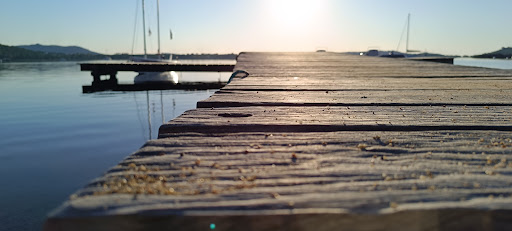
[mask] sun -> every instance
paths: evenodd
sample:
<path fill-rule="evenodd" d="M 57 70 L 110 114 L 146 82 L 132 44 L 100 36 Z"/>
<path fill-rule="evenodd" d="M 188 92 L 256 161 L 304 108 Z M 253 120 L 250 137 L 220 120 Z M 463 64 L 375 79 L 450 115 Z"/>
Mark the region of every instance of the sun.
<path fill-rule="evenodd" d="M 268 10 L 268 14 L 272 22 L 277 24 L 280 26 L 288 27 L 292 28 L 301 27 L 314 24 L 318 17 L 320 17 L 322 13 L 325 9 L 325 0 L 271 0 L 266 2 L 266 6 Z"/>

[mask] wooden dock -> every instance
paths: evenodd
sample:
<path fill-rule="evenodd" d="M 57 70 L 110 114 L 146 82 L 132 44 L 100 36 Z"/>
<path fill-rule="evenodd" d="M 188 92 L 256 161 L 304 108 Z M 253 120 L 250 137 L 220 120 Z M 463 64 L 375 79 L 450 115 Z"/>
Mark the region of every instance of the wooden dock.
<path fill-rule="evenodd" d="M 51 213 L 45 225 L 46 230 L 373 230 L 512 230 L 512 71 L 457 66 L 428 62 L 326 53 L 241 53 L 234 70 L 246 70 L 250 75 L 243 79 L 236 79 L 208 99 L 198 102 L 198 107 L 161 126 L 158 139 L 149 141 L 139 150 L 74 194 L 62 206 Z"/>
<path fill-rule="evenodd" d="M 151 84 L 119 84 L 116 76 L 118 72 L 122 71 L 139 72 L 165 72 L 169 71 L 190 72 L 232 72 L 234 68 L 234 65 L 224 64 L 188 64 L 172 63 L 150 62 L 143 63 L 139 62 L 95 62 L 91 63 L 80 63 L 81 71 L 90 71 L 93 77 L 93 81 L 91 85 L 82 86 L 83 93 L 89 93 L 108 90 L 117 91 L 129 91 L 152 90 L 185 89 L 185 90 L 194 89 L 198 90 L 209 89 L 218 89 L 224 86 L 224 83 L 217 83 L 213 82 L 209 83 L 185 83 L 177 84 L 164 82 Z M 103 74 L 110 77 L 105 80 L 100 79 Z"/>
<path fill-rule="evenodd" d="M 172 63 L 150 62 L 143 63 L 139 62 L 126 62 L 112 63 L 114 62 L 102 63 L 99 62 L 95 63 L 80 63 L 81 71 L 87 71 L 96 72 L 102 75 L 109 75 L 116 72 L 121 71 L 148 72 L 180 71 L 184 71 L 203 72 L 207 71 L 210 72 L 230 72 L 234 69 L 234 65 L 222 64 L 188 64 Z"/>

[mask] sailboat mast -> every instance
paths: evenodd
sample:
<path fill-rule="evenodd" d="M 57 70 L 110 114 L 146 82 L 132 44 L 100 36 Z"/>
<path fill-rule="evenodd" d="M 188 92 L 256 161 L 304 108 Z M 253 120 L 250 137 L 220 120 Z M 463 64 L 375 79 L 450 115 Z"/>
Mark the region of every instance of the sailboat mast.
<path fill-rule="evenodd" d="M 410 13 L 408 14 L 407 27 L 407 31 L 406 46 L 406 52 L 409 52 L 409 37 L 410 21 Z"/>
<path fill-rule="evenodd" d="M 145 7 L 144 0 L 142 0 L 142 11 L 143 27 L 143 31 L 144 47 L 144 58 L 147 58 L 146 42 L 146 38 L 145 21 L 145 10 L 144 5 Z"/>
<path fill-rule="evenodd" d="M 160 58 L 160 25 L 159 8 L 159 0 L 157 0 L 157 28 L 158 44 L 158 55 Z"/>

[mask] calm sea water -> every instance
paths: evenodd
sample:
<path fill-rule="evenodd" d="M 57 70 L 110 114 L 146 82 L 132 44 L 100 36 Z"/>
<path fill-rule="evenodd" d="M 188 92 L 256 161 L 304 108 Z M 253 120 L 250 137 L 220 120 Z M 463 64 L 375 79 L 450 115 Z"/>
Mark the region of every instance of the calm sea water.
<path fill-rule="evenodd" d="M 210 96 L 215 91 L 181 91 L 107 92 L 88 94 L 82 94 L 81 85 L 91 84 L 92 78 L 88 72 L 80 72 L 77 64 L 73 62 L 57 62 L 53 63 L 0 63 L 0 230 L 40 230 L 48 212 L 60 205 L 71 194 L 136 150 L 151 138 L 156 138 L 158 129 L 162 122 L 170 120 L 187 110 L 195 108 L 196 102 Z M 512 69 L 512 60 L 489 60 L 461 58 L 455 60 L 455 64 L 495 68 Z M 182 73 L 181 80 L 198 81 L 210 81 L 227 80 L 230 73 Z M 118 77 L 121 82 L 133 82 L 134 73 L 120 73 Z"/>
<path fill-rule="evenodd" d="M 469 66 L 484 67 L 488 68 L 503 69 L 512 69 L 512 60 L 488 59 L 484 59 L 464 58 L 458 58 L 454 59 L 454 65 Z"/>
<path fill-rule="evenodd" d="M 202 91 L 181 91 L 107 92 L 88 94 L 82 94 L 81 85 L 90 85 L 92 78 L 88 72 L 80 72 L 76 62 L 50 62 L 46 63 L 0 63 L 0 230 L 40 230 L 48 212 L 55 208 L 72 193 L 114 165 L 144 144 L 146 140 L 157 137 L 158 129 L 162 122 L 170 120 L 187 110 L 195 108 L 197 101 L 208 98 L 216 90 Z M 180 73 L 182 81 L 227 81 L 231 73 Z M 136 73 L 127 73 L 121 72 L 118 77 L 120 82 L 132 82 Z"/>

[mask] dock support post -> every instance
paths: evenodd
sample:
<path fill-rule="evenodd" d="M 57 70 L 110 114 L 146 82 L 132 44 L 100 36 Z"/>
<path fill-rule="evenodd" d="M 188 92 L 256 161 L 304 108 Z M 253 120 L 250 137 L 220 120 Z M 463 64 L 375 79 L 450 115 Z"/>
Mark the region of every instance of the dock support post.
<path fill-rule="evenodd" d="M 116 85 L 118 84 L 118 80 L 116 76 L 117 72 L 103 73 L 95 71 L 92 71 L 91 74 L 93 76 L 93 80 L 92 84 L 93 86 L 106 85 Z M 101 75 L 109 75 L 110 78 L 107 80 L 102 81 L 101 79 Z"/>
<path fill-rule="evenodd" d="M 117 72 L 114 72 L 110 74 L 109 83 L 113 85 L 117 85 L 118 83 L 118 79 L 116 77 Z"/>
<path fill-rule="evenodd" d="M 98 85 L 102 84 L 101 83 L 101 77 L 100 79 L 101 74 L 97 72 L 93 72 L 95 71 L 91 72 L 92 77 L 93 75 L 93 80 L 92 84 L 93 86 Z"/>

